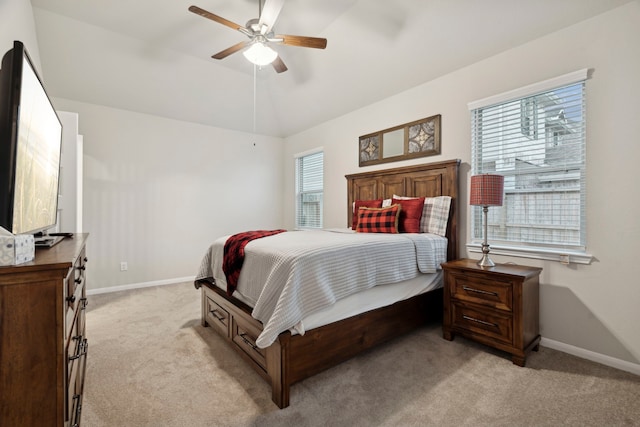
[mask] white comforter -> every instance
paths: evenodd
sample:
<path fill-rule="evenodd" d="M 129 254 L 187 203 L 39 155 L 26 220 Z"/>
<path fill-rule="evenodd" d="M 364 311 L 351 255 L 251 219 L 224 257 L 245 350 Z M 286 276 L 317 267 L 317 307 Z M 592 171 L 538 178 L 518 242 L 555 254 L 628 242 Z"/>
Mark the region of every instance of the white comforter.
<path fill-rule="evenodd" d="M 263 323 L 263 331 L 255 342 L 262 349 L 272 344 L 280 333 L 294 327 L 306 316 L 320 309 L 330 306 L 340 299 L 360 291 L 377 285 L 395 283 L 413 278 L 422 273 L 434 273 L 446 259 L 447 240 L 439 236 L 423 233 L 390 234 L 356 233 L 349 230 L 316 230 L 287 232 L 254 240 L 246 245 L 244 263 L 239 277 L 237 290 L 253 307 L 252 316 Z M 224 244 L 228 236 L 215 240 L 205 255 L 196 279 L 213 278 L 219 286 L 226 290 L 226 280 L 222 269 Z"/>

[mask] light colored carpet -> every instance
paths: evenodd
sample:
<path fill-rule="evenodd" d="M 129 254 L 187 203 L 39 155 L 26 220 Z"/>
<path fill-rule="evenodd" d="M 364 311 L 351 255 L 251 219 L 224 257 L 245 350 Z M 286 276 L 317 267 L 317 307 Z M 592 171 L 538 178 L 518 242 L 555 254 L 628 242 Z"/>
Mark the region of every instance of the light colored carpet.
<path fill-rule="evenodd" d="M 200 294 L 191 283 L 172 285 L 90 296 L 87 317 L 89 350 L 82 423 L 84 427 L 117 426 L 139 427 L 188 426 L 565 426 L 611 426 L 640 425 L 640 377 L 543 347 L 529 357 L 525 368 L 514 366 L 506 354 L 458 337 L 452 343 L 443 339 L 439 323 L 425 327 L 297 384 L 291 388 L 291 406 L 280 411 L 272 402 L 270 388 L 215 332 L 200 325 Z"/>

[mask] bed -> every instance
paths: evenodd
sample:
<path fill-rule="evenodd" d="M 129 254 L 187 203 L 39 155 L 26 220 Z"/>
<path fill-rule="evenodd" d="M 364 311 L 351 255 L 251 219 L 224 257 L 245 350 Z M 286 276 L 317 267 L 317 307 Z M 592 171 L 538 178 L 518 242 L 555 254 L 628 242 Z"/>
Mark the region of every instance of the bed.
<path fill-rule="evenodd" d="M 227 290 L 212 278 L 205 274 L 198 274 L 195 285 L 202 293 L 202 325 L 210 327 L 227 340 L 237 353 L 271 385 L 273 402 L 280 408 L 288 407 L 291 385 L 342 362 L 362 352 L 417 328 L 431 320 L 440 319 L 442 314 L 442 294 L 440 272 L 419 275 L 425 287 L 419 292 L 408 291 L 416 287 L 411 281 L 402 281 L 403 288 L 394 284 L 374 287 L 346 298 L 333 306 L 321 310 L 281 332 L 268 322 L 259 321 L 252 314 L 258 307 L 255 300 Z M 355 201 L 389 199 L 396 195 L 411 197 L 426 197 L 451 196 L 451 201 L 444 233 L 446 239 L 443 260 L 457 259 L 457 212 L 459 159 L 441 162 L 347 175 L 347 224 L 352 225 Z M 394 297 L 386 302 L 354 309 L 355 300 L 363 300 L 365 292 Z M 267 239 L 282 240 L 295 233 L 307 233 L 305 230 L 291 233 L 284 233 L 253 241 L 253 245 L 266 245 Z M 321 316 L 339 307 L 349 307 L 330 323 Z M 343 239 L 342 234 L 336 231 L 330 238 Z M 418 246 L 416 235 L 413 242 Z M 203 265 L 210 261 L 204 258 Z M 376 239 L 371 232 L 370 239 Z M 422 280 L 423 276 L 430 280 Z"/>

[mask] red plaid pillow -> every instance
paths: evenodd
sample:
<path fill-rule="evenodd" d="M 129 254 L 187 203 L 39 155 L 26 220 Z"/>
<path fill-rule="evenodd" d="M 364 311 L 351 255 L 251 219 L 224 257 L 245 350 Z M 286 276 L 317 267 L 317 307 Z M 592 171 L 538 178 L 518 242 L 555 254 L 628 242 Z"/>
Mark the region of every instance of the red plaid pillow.
<path fill-rule="evenodd" d="M 401 209 L 400 205 L 395 205 L 384 208 L 369 208 L 361 207 L 358 211 L 358 220 L 356 228 L 356 232 L 371 233 L 398 233 L 398 220 Z"/>
<path fill-rule="evenodd" d="M 402 207 L 400 217 L 400 232 L 405 233 L 420 233 L 420 225 L 424 204 L 425 197 L 419 197 L 421 198 L 409 199 L 400 199 L 392 198 L 392 204 L 400 204 Z"/>
<path fill-rule="evenodd" d="M 377 199 L 375 200 L 356 200 L 354 203 L 354 208 L 352 216 L 352 229 L 355 230 L 357 225 L 358 219 L 358 212 L 360 207 L 375 208 L 381 208 L 382 206 L 383 199 Z"/>

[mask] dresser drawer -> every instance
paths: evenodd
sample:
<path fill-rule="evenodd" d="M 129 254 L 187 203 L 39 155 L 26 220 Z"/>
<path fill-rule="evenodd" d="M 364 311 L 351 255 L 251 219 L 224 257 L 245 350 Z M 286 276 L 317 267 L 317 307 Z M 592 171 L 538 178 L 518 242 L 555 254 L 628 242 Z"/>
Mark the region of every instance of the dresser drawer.
<path fill-rule="evenodd" d="M 86 337 L 78 335 L 69 342 L 69 348 L 67 360 L 67 370 L 68 374 L 67 381 L 67 411 L 67 419 L 73 416 L 74 412 L 73 405 L 77 403 L 73 397 L 82 393 L 82 387 L 84 384 L 84 376 L 87 364 L 87 353 L 89 349 L 89 344 Z"/>
<path fill-rule="evenodd" d="M 74 360 L 77 359 L 75 356 L 80 353 L 82 341 L 84 337 L 79 329 L 79 319 L 76 317 L 73 322 L 69 338 L 67 342 L 66 348 L 67 358 L 66 356 L 67 368 L 67 378 L 71 377 L 71 373 Z"/>
<path fill-rule="evenodd" d="M 74 317 L 70 331 L 70 335 L 68 338 L 66 345 L 66 355 L 65 359 L 66 363 L 66 379 L 65 414 L 65 420 L 69 420 L 72 414 L 73 398 L 75 391 L 74 385 L 76 381 L 78 373 L 78 365 L 75 356 L 79 353 L 83 337 L 78 333 L 78 319 Z"/>
<path fill-rule="evenodd" d="M 209 325 L 216 329 L 226 337 L 228 338 L 230 335 L 229 329 L 231 324 L 229 312 L 222 307 L 214 301 L 207 297 L 205 302 L 206 306 L 206 318 Z"/>
<path fill-rule="evenodd" d="M 77 371 L 81 361 L 86 354 L 88 349 L 88 346 L 86 337 L 82 335 L 74 335 L 70 340 L 67 353 L 67 366 L 68 380 L 69 384 L 74 383 L 77 378 Z"/>
<path fill-rule="evenodd" d="M 472 306 L 463 304 L 458 302 L 453 302 L 452 309 L 453 327 L 467 330 L 478 335 L 482 335 L 509 344 L 513 343 L 513 319 L 511 315 L 493 310 L 484 308 L 480 306 Z"/>
<path fill-rule="evenodd" d="M 86 366 L 86 357 L 88 349 L 88 343 L 86 337 L 83 336 L 83 331 L 79 330 L 82 320 L 79 318 L 83 317 L 83 311 L 75 321 L 70 340 L 69 339 L 67 350 L 67 385 L 66 406 L 67 412 L 64 419 L 72 419 L 79 410 L 77 406 L 79 403 L 79 396 L 81 393 L 77 386 L 84 374 L 84 366 Z"/>
<path fill-rule="evenodd" d="M 86 369 L 86 362 L 88 347 L 88 342 L 84 338 L 80 344 L 81 351 L 77 359 L 73 360 L 71 374 L 67 386 L 67 414 L 65 415 L 65 419 L 70 420 L 68 426 L 79 426 L 82 406 L 82 401 L 84 380 Z"/>
<path fill-rule="evenodd" d="M 514 285 L 508 280 L 501 280 L 483 275 L 463 272 L 450 272 L 448 278 L 451 297 L 463 301 L 467 301 L 496 308 L 501 310 L 512 311 L 513 305 L 513 289 Z"/>
<path fill-rule="evenodd" d="M 84 311 L 84 307 L 86 306 L 84 283 L 75 287 L 73 294 L 67 294 L 66 298 L 65 313 L 65 327 L 66 333 L 65 337 L 68 341 L 72 334 L 72 329 L 80 311 Z"/>
<path fill-rule="evenodd" d="M 259 331 L 250 325 L 238 322 L 234 316 L 233 322 L 232 335 L 233 342 L 253 360 L 261 366 L 266 372 L 266 351 L 256 346 L 256 340 L 259 334 Z"/>
<path fill-rule="evenodd" d="M 71 296 L 76 293 L 77 288 L 84 286 L 86 265 L 87 260 L 84 249 L 76 260 L 73 265 L 71 277 L 68 278 L 67 283 L 67 295 Z"/>
<path fill-rule="evenodd" d="M 82 353 L 76 364 L 77 368 L 77 372 L 74 383 L 69 383 L 69 389 L 76 390 L 71 399 L 71 410 L 69 416 L 70 422 L 69 427 L 80 427 L 81 414 L 84 391 L 84 383 L 86 371 L 88 352 L 88 342 L 86 338 L 83 341 L 83 346 Z"/>
<path fill-rule="evenodd" d="M 75 427 L 80 425 L 82 402 L 82 394 L 76 392 L 73 396 L 70 402 L 69 421 L 68 426 Z"/>

